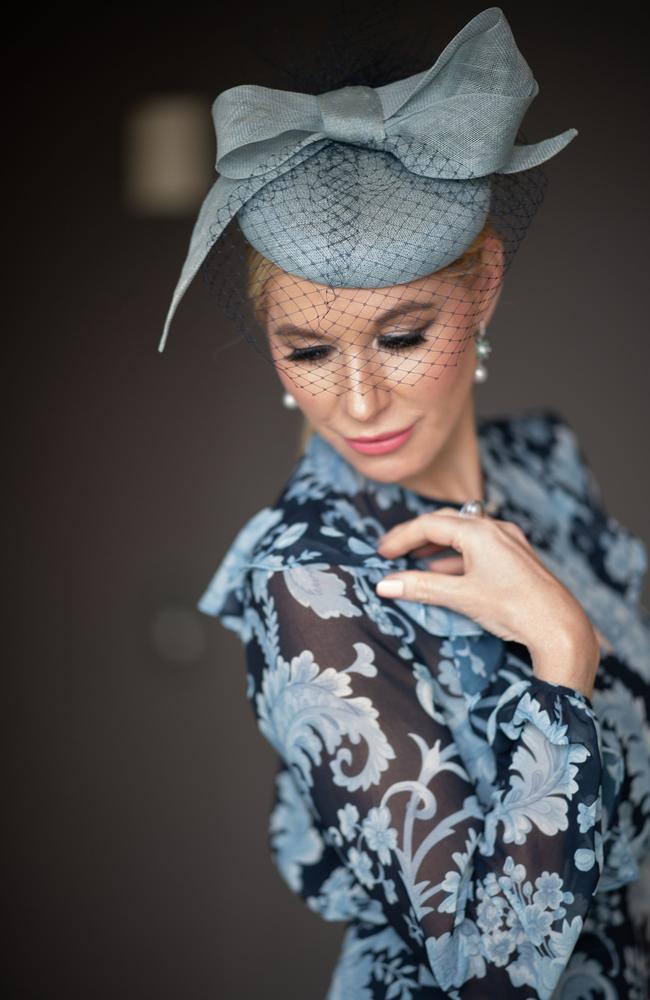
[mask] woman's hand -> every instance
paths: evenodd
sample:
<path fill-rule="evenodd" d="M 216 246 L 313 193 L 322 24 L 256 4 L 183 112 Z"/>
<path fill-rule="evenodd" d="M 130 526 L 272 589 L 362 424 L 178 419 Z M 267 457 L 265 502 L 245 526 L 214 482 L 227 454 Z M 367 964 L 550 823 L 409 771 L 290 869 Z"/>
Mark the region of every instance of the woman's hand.
<path fill-rule="evenodd" d="M 412 552 L 429 555 L 451 548 L 457 552 L 431 561 L 428 570 L 408 570 L 390 574 L 383 580 L 403 583 L 402 593 L 386 591 L 381 580 L 376 587 L 379 595 L 445 606 L 470 617 L 491 633 L 505 640 L 524 644 L 530 649 L 535 675 L 545 680 L 580 689 L 590 698 L 600 658 L 598 637 L 582 606 L 557 577 L 540 561 L 523 532 L 515 523 L 490 517 L 460 516 L 456 508 L 443 507 L 399 524 L 384 535 L 377 548 L 381 555 L 392 558 Z"/>

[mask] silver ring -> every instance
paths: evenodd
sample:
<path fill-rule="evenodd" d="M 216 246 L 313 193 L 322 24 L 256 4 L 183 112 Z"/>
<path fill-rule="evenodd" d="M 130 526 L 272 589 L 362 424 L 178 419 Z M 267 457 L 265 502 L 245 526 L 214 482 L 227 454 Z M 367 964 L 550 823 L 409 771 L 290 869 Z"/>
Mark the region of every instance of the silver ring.
<path fill-rule="evenodd" d="M 459 516 L 474 516 L 481 517 L 485 516 L 485 509 L 482 501 L 478 500 L 467 500 L 462 506 L 459 511 Z"/>

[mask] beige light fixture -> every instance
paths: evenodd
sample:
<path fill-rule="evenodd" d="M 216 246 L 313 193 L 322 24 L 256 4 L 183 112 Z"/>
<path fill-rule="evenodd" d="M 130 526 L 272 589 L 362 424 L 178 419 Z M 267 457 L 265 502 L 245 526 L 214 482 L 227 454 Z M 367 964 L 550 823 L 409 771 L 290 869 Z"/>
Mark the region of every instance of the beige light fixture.
<path fill-rule="evenodd" d="M 210 101 L 203 96 L 172 94 L 168 95 L 153 95 L 138 102 L 127 114 L 124 125 L 124 199 L 128 211 L 141 215 L 182 217 L 195 214 L 208 189 L 216 178 L 214 171 L 215 148 Z"/>

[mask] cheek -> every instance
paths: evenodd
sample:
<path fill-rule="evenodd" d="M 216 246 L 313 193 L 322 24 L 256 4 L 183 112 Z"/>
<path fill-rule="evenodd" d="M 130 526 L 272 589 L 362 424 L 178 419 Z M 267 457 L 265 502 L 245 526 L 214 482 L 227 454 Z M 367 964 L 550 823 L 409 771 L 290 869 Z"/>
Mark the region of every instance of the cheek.
<path fill-rule="evenodd" d="M 473 383 L 473 377 L 476 364 L 475 352 L 470 344 L 451 361 L 445 365 L 439 361 L 431 365 L 430 373 L 422 377 L 411 387 L 400 386 L 400 397 L 426 409 L 438 409 L 443 408 L 452 412 L 461 406 Z"/>

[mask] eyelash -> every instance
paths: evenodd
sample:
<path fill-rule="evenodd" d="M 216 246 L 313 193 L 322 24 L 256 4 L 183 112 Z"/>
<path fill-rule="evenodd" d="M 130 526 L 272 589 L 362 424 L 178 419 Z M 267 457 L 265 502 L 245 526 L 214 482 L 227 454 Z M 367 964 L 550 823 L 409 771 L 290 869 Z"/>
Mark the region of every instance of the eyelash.
<path fill-rule="evenodd" d="M 397 351 L 416 346 L 425 342 L 426 339 L 422 331 L 416 331 L 412 334 L 407 334 L 402 336 L 390 337 L 381 342 L 381 346 L 391 351 Z M 330 348 L 324 347 L 313 347 L 315 348 L 295 349 L 290 355 L 286 356 L 286 360 L 293 362 L 301 362 L 314 363 L 327 356 Z"/>

